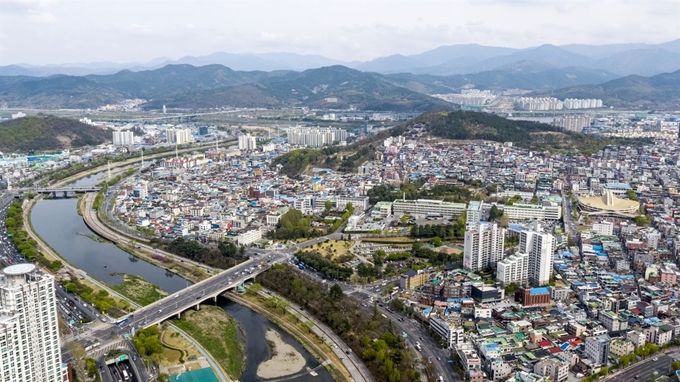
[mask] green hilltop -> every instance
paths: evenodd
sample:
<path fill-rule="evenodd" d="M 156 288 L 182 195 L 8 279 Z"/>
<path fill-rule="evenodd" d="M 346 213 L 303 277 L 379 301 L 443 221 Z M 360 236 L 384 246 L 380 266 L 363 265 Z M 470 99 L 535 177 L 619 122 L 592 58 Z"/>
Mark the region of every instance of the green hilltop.
<path fill-rule="evenodd" d="M 25 152 L 29 150 L 42 151 L 58 150 L 82 146 L 101 144 L 111 139 L 111 134 L 108 129 L 87 125 L 76 120 L 46 115 L 36 115 L 0 122 L 0 151 L 11 152 Z"/>
<path fill-rule="evenodd" d="M 516 145 L 537 151 L 564 151 L 577 150 L 584 154 L 596 152 L 609 145 L 640 144 L 647 141 L 640 140 L 617 138 L 605 138 L 573 132 L 566 132 L 547 124 L 529 121 L 510 120 L 493 114 L 465 111 L 440 111 L 425 113 L 416 118 L 409 121 L 393 130 L 393 135 L 406 133 L 412 127 L 417 125 L 424 126 L 431 136 L 457 140 L 486 140 L 500 142 L 512 142 Z"/>

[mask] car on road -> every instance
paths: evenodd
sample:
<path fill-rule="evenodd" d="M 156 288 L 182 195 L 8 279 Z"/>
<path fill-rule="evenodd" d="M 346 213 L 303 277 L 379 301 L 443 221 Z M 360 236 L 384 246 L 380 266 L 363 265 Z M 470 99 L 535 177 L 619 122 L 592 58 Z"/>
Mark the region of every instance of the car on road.
<path fill-rule="evenodd" d="M 658 357 L 654 357 L 653 360 L 654 362 L 658 361 Z"/>

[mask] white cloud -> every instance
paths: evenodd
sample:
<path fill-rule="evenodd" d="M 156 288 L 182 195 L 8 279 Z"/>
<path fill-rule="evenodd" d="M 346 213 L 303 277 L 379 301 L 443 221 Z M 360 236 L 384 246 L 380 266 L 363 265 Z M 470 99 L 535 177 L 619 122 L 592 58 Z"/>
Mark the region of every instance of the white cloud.
<path fill-rule="evenodd" d="M 163 56 L 177 58 L 187 55 L 203 55 L 218 51 L 238 53 L 248 52 L 285 51 L 320 55 L 343 60 L 365 60 L 396 53 L 415 54 L 443 45 L 470 43 L 501 46 L 526 47 L 548 43 L 556 45 L 574 43 L 598 44 L 632 42 L 660 43 L 680 37 L 680 8 L 676 0 L 569 0 L 373 0 L 291 0 L 285 1 L 259 0 L 219 2 L 212 0 L 194 0 L 190 2 L 161 2 L 157 0 L 137 0 L 99 1 L 71 0 L 57 3 L 41 0 L 0 0 L 0 33 L 6 35 L 0 64 L 27 62 L 36 64 L 85 61 L 144 61 Z M 67 45 L 75 47 L 66 51 L 58 48 Z"/>

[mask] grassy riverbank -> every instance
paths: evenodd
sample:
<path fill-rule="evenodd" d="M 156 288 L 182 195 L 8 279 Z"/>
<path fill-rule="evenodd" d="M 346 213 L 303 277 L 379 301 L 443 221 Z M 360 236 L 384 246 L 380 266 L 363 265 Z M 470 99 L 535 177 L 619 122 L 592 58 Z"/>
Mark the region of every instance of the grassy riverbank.
<path fill-rule="evenodd" d="M 232 378 L 238 380 L 245 369 L 245 347 L 241 340 L 241 334 L 242 330 L 234 319 L 228 315 L 225 311 L 218 307 L 202 305 L 200 311 L 186 311 L 179 320 L 173 320 L 173 324 L 180 328 L 188 334 L 210 353 L 214 360 L 223 367 L 227 374 Z"/>
<path fill-rule="evenodd" d="M 168 295 L 169 294 L 157 286 L 136 275 L 124 274 L 115 274 L 123 277 L 123 282 L 118 285 L 112 286 L 113 289 L 128 297 L 140 305 L 148 305 Z"/>

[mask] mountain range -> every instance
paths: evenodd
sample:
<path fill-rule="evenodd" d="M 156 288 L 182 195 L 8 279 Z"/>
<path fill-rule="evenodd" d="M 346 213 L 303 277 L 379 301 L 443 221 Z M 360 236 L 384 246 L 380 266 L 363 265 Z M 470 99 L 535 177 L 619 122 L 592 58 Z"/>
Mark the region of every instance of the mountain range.
<path fill-rule="evenodd" d="M 93 108 L 131 98 L 146 98 L 145 109 L 161 109 L 164 104 L 169 108 L 188 109 L 200 109 L 230 107 L 281 107 L 302 106 L 325 109 L 347 109 L 353 107 L 360 110 L 411 112 L 456 109 L 454 105 L 432 96 L 438 93 L 449 93 L 470 87 L 497 90 L 512 88 L 533 89 L 536 95 L 603 99 L 606 105 L 623 106 L 662 104 L 674 105 L 680 97 L 680 71 L 648 77 L 635 76 L 619 77 L 609 72 L 575 67 L 553 68 L 537 71 L 524 69 L 532 64 L 518 63 L 513 70 L 495 70 L 473 74 L 444 76 L 403 73 L 385 75 L 353 69 L 338 65 L 302 71 L 236 71 L 221 65 L 208 65 L 196 67 L 189 65 L 168 65 L 159 69 L 137 72 L 125 70 L 109 75 L 31 77 L 27 76 L 0 76 L 0 103 L 8 107 L 57 108 Z"/>
<path fill-rule="evenodd" d="M 395 54 L 363 62 L 357 61 L 349 62 L 327 58 L 323 56 L 281 52 L 239 54 L 218 52 L 203 56 L 187 56 L 174 60 L 163 57 L 147 62 L 117 63 L 110 62 L 74 63 L 60 65 L 34 66 L 24 64 L 0 66 L 0 75 L 47 76 L 57 74 L 77 75 L 100 74 L 112 74 L 121 70 L 140 71 L 156 69 L 169 65 L 185 64 L 195 66 L 219 64 L 238 71 L 270 71 L 285 70 L 300 71 L 329 66 L 340 65 L 364 71 L 386 74 L 403 72 L 417 74 L 447 75 L 476 73 L 493 70 L 516 70 L 518 63 L 524 63 L 523 69 L 533 71 L 574 67 L 609 72 L 619 76 L 634 74 L 648 76 L 680 69 L 680 39 L 660 44 L 628 44 L 590 45 L 576 44 L 557 46 L 547 44 L 523 49 L 466 44 L 443 46 L 419 54 L 407 55 Z"/>

